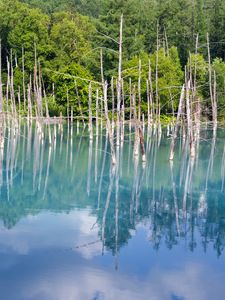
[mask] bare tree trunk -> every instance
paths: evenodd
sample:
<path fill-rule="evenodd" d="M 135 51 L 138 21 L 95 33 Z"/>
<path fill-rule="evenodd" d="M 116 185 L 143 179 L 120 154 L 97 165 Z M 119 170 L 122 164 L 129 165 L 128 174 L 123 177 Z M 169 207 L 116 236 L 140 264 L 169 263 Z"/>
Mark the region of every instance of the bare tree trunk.
<path fill-rule="evenodd" d="M 165 27 L 164 26 L 164 31 L 165 41 L 165 45 L 166 55 L 169 56 L 169 48 L 167 35 Z"/>
<path fill-rule="evenodd" d="M 91 81 L 89 84 L 89 132 L 90 140 L 94 139 L 93 138 L 93 134 L 92 119 L 92 92 Z"/>
<path fill-rule="evenodd" d="M 123 15 L 121 15 L 120 26 L 119 44 L 119 58 L 118 73 L 117 90 L 117 113 L 120 115 L 121 96 L 121 89 L 122 71 L 122 51 L 123 33 Z"/>
<path fill-rule="evenodd" d="M 179 103 L 178 111 L 177 116 L 175 127 L 171 142 L 169 158 L 171 160 L 173 160 L 174 156 L 174 152 L 176 137 L 177 139 L 178 129 L 179 123 L 182 111 L 184 99 L 185 91 L 185 85 L 183 85 L 181 92 Z"/>
<path fill-rule="evenodd" d="M 216 107 L 214 93 L 213 93 L 212 76 L 211 56 L 210 53 L 209 35 L 207 32 L 207 40 L 208 58 L 208 64 L 209 82 L 209 87 L 211 103 L 212 111 L 213 126 L 215 127 L 215 126 L 217 122 L 217 112 L 215 111 Z"/>
<path fill-rule="evenodd" d="M 105 82 L 104 87 L 104 106 L 105 110 L 106 124 L 109 137 L 110 144 L 111 148 L 112 164 L 116 164 L 116 158 L 114 146 L 112 131 L 111 124 L 108 114 L 108 108 L 107 91 L 108 86 L 107 82 Z"/>
<path fill-rule="evenodd" d="M 213 91 L 213 119 L 214 125 L 213 123 L 214 130 L 216 130 L 217 124 L 217 89 L 216 74 L 215 69 L 214 71 L 214 76 Z"/>
<path fill-rule="evenodd" d="M 80 114 L 80 115 L 82 118 L 83 123 L 84 125 L 83 113 L 81 104 L 80 97 L 78 91 L 76 80 L 74 81 L 75 85 L 76 97 L 77 97 L 78 103 Z"/>
<path fill-rule="evenodd" d="M 154 118 L 153 114 L 154 112 L 153 101 L 153 94 L 152 79 L 151 64 L 150 59 L 149 57 L 148 64 L 148 73 L 149 89 L 149 96 L 150 106 L 151 122 L 153 122 L 153 116 Z"/>
<path fill-rule="evenodd" d="M 156 62 L 155 79 L 155 89 L 156 105 L 156 110 L 157 124 L 159 120 L 159 118 L 158 120 L 159 116 L 159 107 L 158 90 L 158 60 L 159 56 L 158 58 L 159 50 L 159 23 L 157 19 L 157 43 L 156 47 L 157 45 L 156 54 Z"/>
<path fill-rule="evenodd" d="M 138 124 L 137 116 L 136 101 L 136 97 L 135 90 L 134 90 L 132 98 L 133 98 L 133 111 L 135 126 L 135 133 L 134 148 L 133 152 L 134 154 L 134 158 L 138 159 L 139 150 L 138 152 L 139 148 L 138 150 L 139 139 Z"/>
<path fill-rule="evenodd" d="M 119 146 L 120 142 L 120 119 L 121 101 L 121 96 L 122 72 L 122 51 L 123 33 L 123 15 L 121 15 L 120 25 L 119 44 L 119 59 L 118 70 L 117 89 L 117 146 Z"/>
<path fill-rule="evenodd" d="M 114 80 L 112 76 L 111 83 L 111 87 L 112 101 L 112 129 L 114 126 L 114 117 L 115 103 L 114 87 Z"/>
<path fill-rule="evenodd" d="M 140 124 L 141 118 L 141 60 L 139 59 L 138 77 L 138 121 Z"/>
<path fill-rule="evenodd" d="M 68 87 L 67 89 L 67 122 L 69 126 L 69 96 Z"/>
<path fill-rule="evenodd" d="M 96 136 L 98 136 L 99 132 L 99 92 L 97 88 L 96 93 Z"/>
<path fill-rule="evenodd" d="M 49 119 L 50 116 L 49 115 L 48 100 L 46 94 L 44 83 L 42 78 L 43 91 L 45 103 L 46 117 Z"/>
<path fill-rule="evenodd" d="M 190 148 L 191 156 L 193 157 L 195 156 L 193 136 L 193 131 L 192 118 L 192 114 L 190 102 L 190 83 L 191 85 L 190 79 L 187 78 L 187 72 L 185 69 L 186 75 L 186 101 L 187 119 L 187 126 L 188 136 Z"/>
<path fill-rule="evenodd" d="M 124 87 L 124 83 L 122 79 L 121 92 L 122 90 L 122 111 L 121 118 L 122 116 L 121 120 L 122 120 L 121 124 L 122 122 L 121 127 L 121 144 L 123 144 L 124 140 L 124 132 L 125 116 L 125 102 Z"/>
<path fill-rule="evenodd" d="M 19 117 L 20 119 L 21 109 L 21 97 L 20 90 L 20 86 L 18 86 L 18 99 L 19 107 L 19 111 L 18 115 L 19 113 Z"/>
<path fill-rule="evenodd" d="M 26 94 L 25 79 L 25 69 L 24 54 L 24 48 L 22 48 L 22 72 L 23 76 L 22 74 L 23 78 L 23 94 L 24 108 L 24 112 L 25 114 L 26 106 Z"/>
<path fill-rule="evenodd" d="M 2 84 L 2 51 L 1 38 L 0 40 L 0 114 L 2 114 L 3 110 L 3 99 Z"/>

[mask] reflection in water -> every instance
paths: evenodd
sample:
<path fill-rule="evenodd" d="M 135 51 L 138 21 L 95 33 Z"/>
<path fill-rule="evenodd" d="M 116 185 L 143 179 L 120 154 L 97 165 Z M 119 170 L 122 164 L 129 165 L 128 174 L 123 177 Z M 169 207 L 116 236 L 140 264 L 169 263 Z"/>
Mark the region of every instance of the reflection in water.
<path fill-rule="evenodd" d="M 147 223 L 149 227 L 148 232 L 149 239 L 154 249 L 159 249 L 162 243 L 171 248 L 182 240 L 186 241 L 192 252 L 199 243 L 206 250 L 211 242 L 218 255 L 222 254 L 225 242 L 225 207 L 223 202 L 224 190 L 225 157 L 224 134 L 222 130 L 218 132 L 218 136 L 209 131 L 202 131 L 203 138 L 198 147 L 198 153 L 195 160 L 188 155 L 188 143 L 177 145 L 176 156 L 180 159 L 172 163 L 167 160 L 169 149 L 168 129 L 161 132 L 147 128 L 146 137 L 146 148 L 147 162 L 143 165 L 133 154 L 133 141 L 135 137 L 127 132 L 121 147 L 117 146 L 116 152 L 118 164 L 114 167 L 110 166 L 108 138 L 103 135 L 96 135 L 96 139 L 89 140 L 87 131 L 81 127 L 79 131 L 73 130 L 73 126 L 47 126 L 40 129 L 37 125 L 29 126 L 21 123 L 18 128 L 18 134 L 14 134 L 13 130 L 9 127 L 3 133 L 5 147 L 1 147 L 0 156 L 0 183 L 1 193 L 0 216 L 6 228 L 13 228 L 21 218 L 38 213 L 43 210 L 55 211 L 59 212 L 70 211 L 76 208 L 91 208 L 92 214 L 96 216 L 99 229 L 99 237 L 102 242 L 102 252 L 109 249 L 117 258 L 121 247 L 127 243 L 138 224 Z"/>
<path fill-rule="evenodd" d="M 113 297 L 104 298 L 107 288 L 96 290 L 89 286 L 90 292 L 86 297 L 72 294 L 71 299 L 112 299 L 116 296 L 120 299 L 146 299 L 151 296 L 157 299 L 179 299 L 178 295 L 186 295 L 188 299 L 207 299 L 202 297 L 191 297 L 187 291 L 180 290 L 180 294 L 171 294 L 172 284 L 168 278 L 172 275 L 175 281 L 179 279 L 179 271 L 172 274 L 164 274 L 165 278 L 153 270 L 147 276 L 144 271 L 146 263 L 145 259 L 147 248 L 156 261 L 160 256 L 170 257 L 166 249 L 173 249 L 174 253 L 186 250 L 197 254 L 203 251 L 214 257 L 222 255 L 225 244 L 225 216 L 224 193 L 225 161 L 224 130 L 219 130 L 216 137 L 211 131 L 202 131 L 195 160 L 188 155 L 188 145 L 181 138 L 176 147 L 176 159 L 172 162 L 168 160 L 170 143 L 168 129 L 160 131 L 148 127 L 145 133 L 147 162 L 142 165 L 141 158 L 133 155 L 135 136 L 125 129 L 123 142 L 119 142 L 116 148 L 116 159 L 119 163 L 115 166 L 111 166 L 110 147 L 105 131 L 98 132 L 92 140 L 89 139 L 88 129 L 76 125 L 77 129 L 70 126 L 43 125 L 41 129 L 33 123 L 33 127 L 20 123 L 15 134 L 9 126 L 3 132 L 4 146 L 0 150 L 0 218 L 4 226 L 0 227 L 0 254 L 11 247 L 18 252 L 29 253 L 28 240 L 30 247 L 47 249 L 59 247 L 63 252 L 63 264 L 69 265 L 72 259 L 81 273 L 87 268 L 92 267 L 81 259 L 91 260 L 104 254 L 105 259 L 112 254 L 117 272 L 126 265 L 132 265 L 132 260 L 139 262 L 145 280 L 151 280 L 157 289 L 155 278 L 167 287 L 163 296 L 159 290 L 150 289 L 132 278 L 126 279 L 120 274 L 121 285 L 114 282 L 113 274 L 102 274 L 92 279 L 99 281 L 101 276 L 105 276 L 105 286 L 114 285 Z M 186 272 L 186 279 L 194 278 L 199 282 L 199 276 L 190 272 L 190 265 L 183 264 L 182 270 Z M 130 292 L 125 295 L 118 292 L 126 284 Z M 46 293 L 41 299 L 63 299 Z M 36 253 L 35 258 L 42 266 L 43 254 Z M 75 256 L 81 253 L 83 258 L 69 258 L 72 252 Z M 200 272 L 201 276 L 206 272 L 205 267 Z M 76 281 L 78 276 L 73 275 L 71 280 Z M 193 261 L 193 268 L 199 269 Z M 94 283 L 99 289 L 99 282 Z M 142 236 L 143 231 L 148 239 Z M 127 252 L 127 258 L 122 254 Z M 140 291 L 144 297 L 140 298 Z M 130 272 L 127 266 L 126 273 Z"/>

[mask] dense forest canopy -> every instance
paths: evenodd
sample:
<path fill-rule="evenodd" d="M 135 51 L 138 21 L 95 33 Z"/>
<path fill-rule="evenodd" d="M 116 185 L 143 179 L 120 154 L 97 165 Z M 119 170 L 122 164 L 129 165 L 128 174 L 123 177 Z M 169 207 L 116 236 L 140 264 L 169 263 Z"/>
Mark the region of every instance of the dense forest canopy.
<path fill-rule="evenodd" d="M 78 112 L 78 97 L 85 107 L 88 93 L 86 83 L 64 75 L 69 74 L 83 78 L 101 80 L 100 63 L 100 48 L 103 52 L 104 74 L 109 81 L 112 76 L 117 76 L 118 60 L 118 42 L 120 15 L 124 15 L 123 38 L 123 64 L 124 76 L 136 81 L 137 69 L 139 58 L 143 59 L 142 65 L 147 64 L 149 54 L 152 62 L 153 75 L 158 40 L 159 76 L 159 96 L 163 106 L 163 112 L 167 113 L 172 108 L 167 104 L 171 95 L 175 100 L 175 108 L 179 93 L 177 89 L 165 90 L 172 86 L 180 86 L 184 77 L 184 66 L 190 62 L 190 57 L 198 61 L 197 78 L 201 86 L 198 97 L 207 99 L 209 95 L 207 85 L 207 54 L 206 35 L 209 34 L 212 65 L 215 70 L 218 81 L 217 87 L 219 104 L 222 111 L 224 105 L 225 51 L 225 2 L 221 0 L 99 0 L 20 0 L 0 0 L 0 33 L 2 44 L 2 55 L 4 76 L 6 81 L 7 61 L 10 57 L 15 69 L 15 86 L 22 87 L 22 60 L 23 52 L 26 74 L 25 79 L 27 83 L 34 67 L 34 60 L 36 51 L 41 67 L 46 90 L 50 96 L 54 85 L 56 100 L 49 99 L 50 105 L 50 112 L 55 113 L 65 107 L 69 97 L 71 103 L 74 107 L 74 112 Z M 143 98 L 145 93 L 145 77 L 148 71 L 143 68 L 142 75 L 142 92 Z M 197 54 L 195 47 L 198 34 L 198 43 Z M 153 76 L 153 90 L 155 85 Z"/>

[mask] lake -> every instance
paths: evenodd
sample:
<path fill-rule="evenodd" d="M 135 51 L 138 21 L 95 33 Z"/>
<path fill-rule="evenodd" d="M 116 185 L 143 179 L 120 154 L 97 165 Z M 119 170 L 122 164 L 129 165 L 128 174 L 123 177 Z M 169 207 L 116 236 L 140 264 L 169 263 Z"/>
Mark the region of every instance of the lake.
<path fill-rule="evenodd" d="M 224 252 L 225 240 L 225 129 L 218 129 L 216 137 L 210 129 L 202 128 L 200 141 L 195 159 L 190 159 L 188 147 L 182 137 L 177 141 L 174 162 L 169 162 L 170 132 L 165 128 L 162 133 L 145 130 L 146 164 L 133 157 L 134 137 L 127 128 L 122 146 L 116 148 L 117 165 L 112 167 L 110 155 L 110 145 L 104 130 L 90 142 L 87 128 L 52 125 L 43 129 L 21 123 L 15 134 L 14 129 L 6 128 L 4 147 L 0 154 L 0 293 L 2 300 L 58 300 L 87 299 L 94 300 L 111 299 L 124 300 L 145 299 L 198 300 L 225 299 L 225 256 Z M 52 145 L 49 144 L 49 130 L 52 137 Z"/>

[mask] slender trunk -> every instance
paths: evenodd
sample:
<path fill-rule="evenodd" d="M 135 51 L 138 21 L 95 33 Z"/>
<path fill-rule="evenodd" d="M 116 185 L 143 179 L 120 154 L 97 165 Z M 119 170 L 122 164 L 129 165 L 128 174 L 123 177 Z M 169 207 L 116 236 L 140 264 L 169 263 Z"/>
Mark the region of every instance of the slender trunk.
<path fill-rule="evenodd" d="M 89 84 L 89 90 L 88 94 L 89 100 L 89 135 L 91 141 L 93 138 L 93 134 L 92 119 L 92 90 L 91 81 Z"/>
<path fill-rule="evenodd" d="M 158 62 L 159 56 L 158 58 L 159 52 L 159 23 L 157 19 L 157 37 L 156 58 L 156 62 L 155 79 L 155 89 L 156 105 L 156 114 L 157 122 L 158 124 L 159 112 L 159 107 L 158 90 Z"/>
<path fill-rule="evenodd" d="M 23 94 L 24 108 L 24 112 L 25 114 L 26 106 L 26 93 L 25 78 L 25 68 L 24 53 L 24 48 L 22 48 L 22 69 L 23 85 Z"/>
<path fill-rule="evenodd" d="M 118 116 L 120 116 L 120 112 L 121 98 L 121 88 L 122 70 L 122 51 L 123 33 L 123 15 L 121 15 L 120 26 L 119 44 L 119 58 L 118 73 L 117 90 L 117 112 Z"/>
<path fill-rule="evenodd" d="M 179 103 L 178 111 L 177 116 L 175 127 L 171 142 L 169 158 L 171 160 L 173 160 L 174 156 L 174 151 L 176 138 L 177 138 L 179 123 L 182 111 L 184 99 L 185 91 L 185 85 L 183 85 L 181 92 Z"/>
<path fill-rule="evenodd" d="M 148 73 L 149 89 L 149 96 L 150 106 L 151 122 L 153 122 L 153 116 L 154 118 L 153 114 L 154 112 L 153 101 L 153 94 L 152 79 L 151 64 L 150 58 L 149 57 L 148 64 Z"/>
<path fill-rule="evenodd" d="M 111 148 L 112 164 L 116 164 L 116 158 L 114 146 L 112 131 L 111 124 L 108 114 L 108 106 L 107 93 L 107 89 L 108 87 L 107 82 L 105 82 L 104 87 L 104 106 L 105 110 L 106 124 L 107 129 L 109 137 L 110 144 Z"/>
<path fill-rule="evenodd" d="M 98 136 L 99 130 L 99 92 L 97 88 L 96 95 L 96 136 Z"/>
<path fill-rule="evenodd" d="M 140 124 L 141 118 L 141 60 L 139 59 L 138 80 L 138 121 Z"/>
<path fill-rule="evenodd" d="M 213 89 L 212 78 L 212 70 L 211 61 L 210 48 L 209 39 L 209 35 L 207 32 L 207 42 L 208 58 L 208 66 L 209 82 L 209 87 L 211 103 L 212 113 L 212 118 L 214 126 L 215 126 L 216 122 L 217 122 L 216 117 L 215 106 L 216 108 L 214 101 Z"/>
<path fill-rule="evenodd" d="M 114 87 L 114 80 L 112 76 L 111 83 L 111 87 L 112 101 L 112 127 L 114 127 L 114 117 L 115 103 Z"/>
<path fill-rule="evenodd" d="M 3 99 L 2 84 L 2 51 L 1 38 L 0 41 L 0 115 L 3 111 Z"/>

